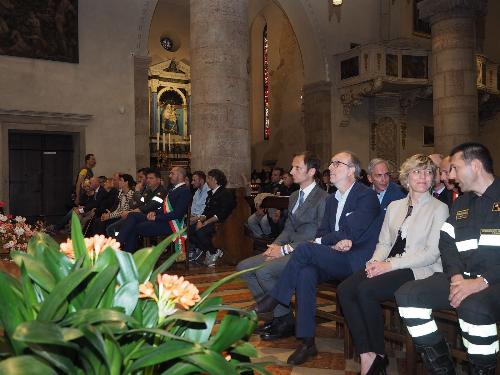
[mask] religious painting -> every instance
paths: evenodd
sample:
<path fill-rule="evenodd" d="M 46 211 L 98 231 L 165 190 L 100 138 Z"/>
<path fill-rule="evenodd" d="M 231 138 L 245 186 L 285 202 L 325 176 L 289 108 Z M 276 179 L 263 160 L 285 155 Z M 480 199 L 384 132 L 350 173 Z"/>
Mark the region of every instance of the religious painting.
<path fill-rule="evenodd" d="M 78 0 L 0 0 L 0 54 L 5 55 L 78 63 L 79 59 L 78 36 Z"/>
<path fill-rule="evenodd" d="M 423 146 L 429 147 L 433 147 L 434 145 L 434 127 L 432 126 L 423 126 Z"/>
<path fill-rule="evenodd" d="M 159 111 L 160 127 L 161 133 L 168 134 L 186 136 L 184 126 L 184 111 L 183 101 L 180 95 L 176 91 L 170 90 L 165 92 L 160 96 L 158 109 Z"/>
<path fill-rule="evenodd" d="M 428 77 L 428 56 L 422 56 L 402 55 L 402 78 L 427 79 Z"/>
<path fill-rule="evenodd" d="M 431 28 L 430 23 L 424 21 L 420 19 L 420 13 L 418 7 L 418 3 L 422 1 L 423 0 L 414 0 L 413 7 L 413 29 L 415 34 L 418 34 L 422 36 L 430 37 L 431 33 Z"/>

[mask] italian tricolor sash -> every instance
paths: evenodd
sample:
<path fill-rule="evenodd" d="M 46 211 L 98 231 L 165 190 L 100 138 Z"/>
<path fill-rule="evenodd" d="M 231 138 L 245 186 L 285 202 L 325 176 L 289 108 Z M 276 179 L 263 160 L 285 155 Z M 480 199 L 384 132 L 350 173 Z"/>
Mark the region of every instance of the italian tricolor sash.
<path fill-rule="evenodd" d="M 169 225 L 173 233 L 179 233 L 185 226 L 184 219 L 176 219 L 168 221 L 168 225 Z M 178 236 L 174 242 L 175 249 L 177 252 L 180 248 L 184 254 L 186 250 L 185 242 L 187 238 L 185 230 L 182 235 Z M 172 205 L 169 199 L 168 194 L 164 201 L 163 210 L 165 214 L 169 213 L 173 211 Z"/>

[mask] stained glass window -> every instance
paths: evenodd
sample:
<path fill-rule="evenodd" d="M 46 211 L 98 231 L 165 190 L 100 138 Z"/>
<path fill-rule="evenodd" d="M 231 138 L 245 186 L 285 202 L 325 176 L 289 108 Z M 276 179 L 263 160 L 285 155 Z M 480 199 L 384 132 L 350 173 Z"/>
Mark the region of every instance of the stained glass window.
<path fill-rule="evenodd" d="M 267 29 L 267 24 L 263 31 L 263 82 L 264 104 L 264 140 L 269 140 L 270 136 L 270 85 L 269 64 L 268 49 L 269 47 Z"/>

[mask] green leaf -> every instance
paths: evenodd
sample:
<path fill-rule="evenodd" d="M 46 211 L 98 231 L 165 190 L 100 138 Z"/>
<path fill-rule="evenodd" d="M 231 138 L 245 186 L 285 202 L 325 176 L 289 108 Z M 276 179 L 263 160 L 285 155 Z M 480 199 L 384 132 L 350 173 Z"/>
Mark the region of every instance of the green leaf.
<path fill-rule="evenodd" d="M 72 261 L 62 253 L 60 252 L 58 247 L 54 249 L 50 247 L 45 249 L 41 258 L 46 268 L 52 275 L 57 282 L 67 276 L 70 272 L 73 265 Z"/>
<path fill-rule="evenodd" d="M 257 363 L 241 363 L 235 364 L 235 367 L 239 370 L 240 374 L 246 370 L 255 371 L 263 375 L 272 375 L 272 373 L 266 370 L 265 367 L 266 366 L 274 364 L 273 362 L 261 362 Z"/>
<path fill-rule="evenodd" d="M 13 280 L 12 276 L 2 272 L 0 272 L 0 320 L 12 351 L 17 354 L 21 354 L 23 350 L 26 346 L 24 344 L 13 339 L 12 336 L 17 326 L 23 322 L 22 309 L 24 308 L 22 299 L 18 297 L 19 292 L 20 292 L 16 285 L 19 282 Z"/>
<path fill-rule="evenodd" d="M 109 246 L 99 253 L 96 263 L 94 265 L 94 269 L 96 272 L 100 272 L 106 270 L 110 266 L 118 264 L 116 260 L 115 252 L 114 249 Z"/>
<path fill-rule="evenodd" d="M 109 360 L 110 370 L 110 375 L 120 375 L 122 372 L 122 353 L 119 346 L 116 341 L 109 339 L 105 339 L 105 346 L 106 356 Z"/>
<path fill-rule="evenodd" d="M 89 325 L 93 325 L 97 323 L 108 322 L 127 322 L 134 326 L 138 325 L 137 321 L 133 318 L 121 312 L 115 310 L 109 309 L 85 309 L 69 314 L 61 323 L 62 325 L 81 326 Z"/>
<path fill-rule="evenodd" d="M 40 321 L 47 321 L 53 319 L 62 304 L 65 302 L 68 297 L 94 270 L 82 268 L 74 271 L 67 277 L 58 283 L 47 297 L 41 308 L 37 319 Z"/>
<path fill-rule="evenodd" d="M 190 340 L 180 336 L 178 336 L 169 332 L 165 330 L 159 329 L 154 329 L 156 328 L 150 329 L 140 328 L 138 329 L 133 329 L 128 331 L 123 335 L 128 335 L 136 333 L 148 333 L 152 334 L 175 340 L 182 341 L 190 343 L 194 342 Z"/>
<path fill-rule="evenodd" d="M 71 219 L 71 238 L 75 256 L 75 259 L 80 260 L 78 259 L 83 259 L 83 263 L 85 267 L 89 267 L 91 264 L 85 244 L 80 222 L 77 215 L 73 211 Z"/>
<path fill-rule="evenodd" d="M 23 252 L 11 251 L 11 257 L 16 264 L 20 267 L 23 262 L 28 273 L 33 280 L 45 290 L 49 292 L 55 287 L 56 283 L 55 279 L 52 275 L 43 264 L 44 263 L 38 261 L 32 256 Z"/>
<path fill-rule="evenodd" d="M 249 326 L 254 323 L 245 317 L 241 317 L 233 313 L 227 313 L 224 317 L 216 334 L 209 342 L 210 349 L 216 352 L 221 352 L 226 350 L 235 343 L 247 335 Z"/>
<path fill-rule="evenodd" d="M 1 362 L 0 363 L 0 375 L 57 375 L 56 371 L 43 362 L 39 360 L 33 356 L 24 355 L 10 358 Z"/>
<path fill-rule="evenodd" d="M 239 354 L 248 357 L 257 357 L 258 353 L 256 349 L 253 345 L 248 342 L 242 342 L 235 347 L 229 352 Z"/>
<path fill-rule="evenodd" d="M 205 316 L 205 327 L 192 327 L 187 329 L 183 332 L 179 329 L 177 333 L 181 335 L 185 338 L 193 341 L 201 343 L 205 343 L 209 339 L 214 325 L 216 321 L 216 317 L 219 310 L 216 309 L 212 311 L 204 314 Z M 215 297 L 206 300 L 204 305 L 208 308 L 209 307 L 219 306 L 222 300 L 221 297 Z"/>
<path fill-rule="evenodd" d="M 25 312 L 26 310 L 26 314 L 24 317 L 25 320 L 35 320 L 34 309 L 37 304 L 37 300 L 35 292 L 30 278 L 23 263 L 20 268 L 21 274 L 21 279 L 23 294 L 23 300 L 26 307 Z"/>
<path fill-rule="evenodd" d="M 128 282 L 137 281 L 139 280 L 138 272 L 134 260 L 133 256 L 129 253 L 119 250 L 115 250 L 115 255 L 120 267 L 120 269 L 117 280 L 119 284 L 124 284 Z"/>
<path fill-rule="evenodd" d="M 122 307 L 125 311 L 126 314 L 131 315 L 135 308 L 137 304 L 139 297 L 139 285 L 137 281 L 131 281 L 119 287 L 115 294 L 113 302 L 113 307 Z"/>
<path fill-rule="evenodd" d="M 175 375 L 194 374 L 198 374 L 203 372 L 201 368 L 194 365 L 190 363 L 180 362 L 179 362 L 174 365 L 166 370 L 160 375 Z"/>
<path fill-rule="evenodd" d="M 143 355 L 137 360 L 133 364 L 129 369 L 129 374 L 145 367 L 152 366 L 185 356 L 189 356 L 198 353 L 203 352 L 203 347 L 189 343 L 180 341 L 168 341 L 168 342 L 157 347 L 151 347 L 149 353 Z"/>
<path fill-rule="evenodd" d="M 59 249 L 59 244 L 53 239 L 48 235 L 42 232 L 35 232 L 28 242 L 27 253 L 35 257 L 39 254 L 42 253 L 47 249 L 55 249 L 57 252 Z"/>
<path fill-rule="evenodd" d="M 225 375 L 238 374 L 235 368 L 229 363 L 219 354 L 215 352 L 211 351 L 206 351 L 202 354 L 196 354 L 188 356 L 183 358 L 184 360 L 193 364 L 199 367 L 210 374 L 223 374 Z"/>
<path fill-rule="evenodd" d="M 32 321 L 19 324 L 15 330 L 13 335 L 13 339 L 27 343 L 58 345 L 75 349 L 79 348 L 76 344 L 66 341 L 63 332 L 59 326 L 55 324 L 47 322 Z"/>
<path fill-rule="evenodd" d="M 67 353 L 61 353 L 60 347 L 49 348 L 39 349 L 32 347 L 33 352 L 44 359 L 52 365 L 52 366 L 57 368 L 69 375 L 77 374 L 78 370 L 70 359 L 68 358 Z"/>
<path fill-rule="evenodd" d="M 95 328 L 96 327 L 91 326 L 87 326 L 87 327 L 83 329 L 84 335 L 87 341 L 90 343 L 104 363 L 110 372 L 111 366 L 111 359 L 107 355 L 106 349 L 105 347 L 105 343 L 100 331 Z M 94 363 L 94 368 L 99 368 L 99 366 L 96 366 L 96 363 Z M 101 362 L 98 359 L 97 363 Z"/>
<path fill-rule="evenodd" d="M 158 307 L 155 301 L 148 299 L 142 299 L 138 301 L 136 309 L 134 310 L 133 317 L 140 322 L 141 326 L 148 328 L 152 328 L 156 327 L 158 322 L 159 316 L 158 311 Z"/>
<path fill-rule="evenodd" d="M 182 311 L 184 312 L 179 312 L 171 315 L 167 317 L 164 321 L 164 325 L 172 321 L 178 320 L 183 321 L 198 323 L 202 323 L 205 324 L 209 318 L 200 313 L 189 311 Z"/>
<path fill-rule="evenodd" d="M 139 281 L 141 284 L 148 280 L 151 274 L 152 274 L 153 268 L 157 262 L 161 254 L 170 243 L 178 237 L 181 233 L 173 233 L 162 241 L 159 244 L 152 248 L 146 248 L 136 251 L 133 256 L 135 263 L 137 267 L 139 277 Z"/>
<path fill-rule="evenodd" d="M 116 284 L 115 278 L 118 272 L 119 267 L 115 264 L 116 265 L 110 265 L 107 270 L 100 272 L 92 278 L 85 291 L 85 298 L 82 305 L 83 309 L 96 307 L 99 303 L 107 288 L 111 285 L 114 291 Z"/>

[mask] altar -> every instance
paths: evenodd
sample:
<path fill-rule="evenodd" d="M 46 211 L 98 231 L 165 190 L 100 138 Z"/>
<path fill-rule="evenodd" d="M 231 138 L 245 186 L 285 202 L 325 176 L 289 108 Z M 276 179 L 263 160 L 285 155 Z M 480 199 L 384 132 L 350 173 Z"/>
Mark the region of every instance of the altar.
<path fill-rule="evenodd" d="M 175 166 L 179 166 L 190 169 L 191 151 L 190 110 L 191 87 L 189 66 L 183 62 L 172 59 L 149 67 L 149 76 L 148 83 L 150 91 L 149 99 L 150 103 L 149 119 L 150 129 L 149 135 L 150 153 L 150 165 L 155 166 L 161 170 L 166 171 Z"/>

